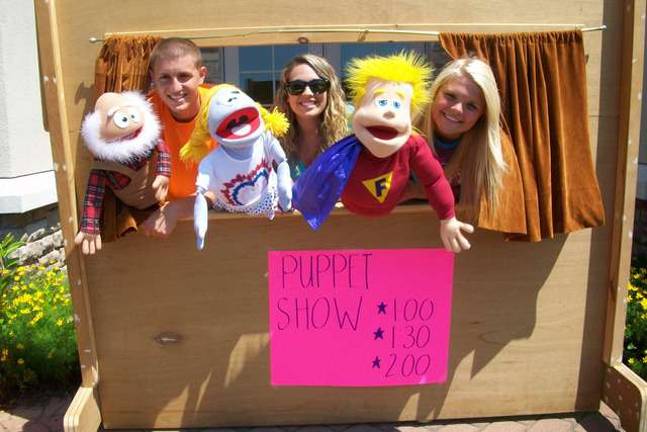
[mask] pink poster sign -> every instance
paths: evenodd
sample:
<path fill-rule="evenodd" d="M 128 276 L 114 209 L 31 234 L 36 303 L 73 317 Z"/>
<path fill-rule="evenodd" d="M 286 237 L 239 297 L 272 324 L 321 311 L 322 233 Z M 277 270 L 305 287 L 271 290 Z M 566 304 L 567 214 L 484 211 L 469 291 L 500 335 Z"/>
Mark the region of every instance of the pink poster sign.
<path fill-rule="evenodd" d="M 387 386 L 441 383 L 446 380 L 450 329 L 452 284 L 454 255 L 441 249 L 402 249 L 398 250 L 345 250 L 269 251 L 269 276 L 271 383 L 276 386 Z"/>

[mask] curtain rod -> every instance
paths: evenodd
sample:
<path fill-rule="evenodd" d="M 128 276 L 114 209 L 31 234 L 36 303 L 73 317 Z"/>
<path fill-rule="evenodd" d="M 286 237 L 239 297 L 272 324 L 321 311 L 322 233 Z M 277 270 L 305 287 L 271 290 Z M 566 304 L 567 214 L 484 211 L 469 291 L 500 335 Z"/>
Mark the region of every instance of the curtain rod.
<path fill-rule="evenodd" d="M 357 41 L 360 42 L 364 41 L 369 33 L 390 34 L 403 34 L 433 36 L 438 37 L 441 31 L 430 31 L 398 29 L 381 29 L 359 28 L 313 28 L 309 29 L 303 28 L 296 29 L 288 28 L 283 29 L 260 29 L 247 32 L 221 35 L 209 35 L 189 37 L 187 39 L 215 39 L 244 37 L 262 34 L 303 33 L 359 33 Z M 163 33 L 172 33 L 168 31 L 152 31 L 150 32 L 132 32 L 128 33 L 124 32 L 108 33 L 108 36 L 132 35 L 130 36 L 153 35 Z M 584 32 L 602 31 L 607 29 L 606 25 L 594 27 L 585 27 L 581 24 L 572 24 L 571 26 Z M 515 24 L 504 24 L 510 26 L 535 26 L 540 25 L 554 27 L 558 26 L 563 27 L 568 27 L 569 25 L 536 24 L 530 23 L 519 23 Z M 103 38 L 89 37 L 89 43 L 96 43 L 106 41 Z M 307 38 L 299 38 L 296 41 L 302 43 L 308 43 Z M 479 24 L 482 25 L 493 25 L 491 24 Z"/>

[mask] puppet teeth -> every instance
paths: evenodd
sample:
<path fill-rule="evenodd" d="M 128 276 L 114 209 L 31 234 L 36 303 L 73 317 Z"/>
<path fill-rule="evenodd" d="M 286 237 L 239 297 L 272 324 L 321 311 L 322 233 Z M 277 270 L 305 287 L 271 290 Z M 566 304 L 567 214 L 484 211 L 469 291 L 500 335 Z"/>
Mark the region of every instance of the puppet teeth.
<path fill-rule="evenodd" d="M 245 136 L 250 133 L 252 128 L 250 124 L 246 123 L 246 124 L 234 126 L 231 130 L 232 134 L 236 135 L 237 136 Z"/>

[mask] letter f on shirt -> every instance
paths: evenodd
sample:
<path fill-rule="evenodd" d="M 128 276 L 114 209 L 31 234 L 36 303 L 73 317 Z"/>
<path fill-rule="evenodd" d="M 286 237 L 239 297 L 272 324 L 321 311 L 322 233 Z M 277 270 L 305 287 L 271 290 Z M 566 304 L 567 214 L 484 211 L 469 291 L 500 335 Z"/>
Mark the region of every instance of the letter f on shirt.
<path fill-rule="evenodd" d="M 392 172 L 371 179 L 363 180 L 362 183 L 373 197 L 380 203 L 383 203 L 386 199 L 388 195 L 391 185 L 392 177 Z"/>

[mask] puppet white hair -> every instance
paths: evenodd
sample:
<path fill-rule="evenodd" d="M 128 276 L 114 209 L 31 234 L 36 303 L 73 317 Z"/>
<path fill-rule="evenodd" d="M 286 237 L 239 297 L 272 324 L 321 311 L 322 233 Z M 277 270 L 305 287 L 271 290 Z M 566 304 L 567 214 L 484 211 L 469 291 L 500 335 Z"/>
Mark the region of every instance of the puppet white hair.
<path fill-rule="evenodd" d="M 134 159 L 147 156 L 151 149 L 155 147 L 160 134 L 161 128 L 158 118 L 154 113 L 151 105 L 140 92 L 128 91 L 120 94 L 127 99 L 129 105 L 139 108 L 142 112 L 143 118 L 143 126 L 141 132 L 134 138 L 125 140 L 107 141 L 100 137 L 100 130 L 101 114 L 97 111 L 87 114 L 82 125 L 81 132 L 86 146 L 96 159 L 125 163 Z"/>

